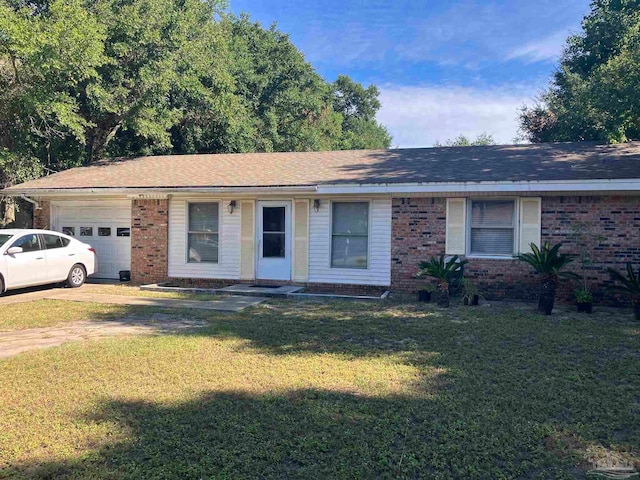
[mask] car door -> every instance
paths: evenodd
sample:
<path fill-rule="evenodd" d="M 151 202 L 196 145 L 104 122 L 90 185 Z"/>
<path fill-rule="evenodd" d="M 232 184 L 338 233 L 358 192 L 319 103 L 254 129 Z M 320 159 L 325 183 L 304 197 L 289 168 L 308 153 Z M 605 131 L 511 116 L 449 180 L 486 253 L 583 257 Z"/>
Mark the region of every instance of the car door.
<path fill-rule="evenodd" d="M 6 279 L 7 287 L 13 288 L 46 283 L 47 279 L 46 252 L 42 248 L 39 235 L 33 233 L 21 236 L 16 241 L 12 243 L 10 247 L 20 247 L 24 250 L 20 253 L 10 254 L 5 254 L 7 270 L 7 277 Z"/>
<path fill-rule="evenodd" d="M 46 250 L 46 259 L 47 281 L 52 282 L 58 282 L 66 279 L 71 269 L 72 265 L 76 263 L 76 252 L 70 245 L 70 241 L 67 239 L 54 234 L 40 234 L 41 238 Z"/>

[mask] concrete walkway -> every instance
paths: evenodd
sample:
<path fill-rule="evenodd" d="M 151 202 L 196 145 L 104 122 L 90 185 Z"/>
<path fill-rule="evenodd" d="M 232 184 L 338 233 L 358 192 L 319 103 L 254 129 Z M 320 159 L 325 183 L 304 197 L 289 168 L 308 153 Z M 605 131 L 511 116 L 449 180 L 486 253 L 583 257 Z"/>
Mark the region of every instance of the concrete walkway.
<path fill-rule="evenodd" d="M 222 296 L 213 300 L 204 301 L 136 296 L 119 295 L 94 293 L 89 285 L 78 289 L 70 289 L 50 288 L 43 290 L 15 293 L 11 293 L 7 296 L 0 297 L 0 306 L 37 300 L 48 299 L 70 301 L 99 303 L 121 305 L 152 306 L 150 307 L 168 308 L 210 310 L 230 312 L 238 312 L 250 306 L 257 305 L 267 299 L 263 297 L 237 296 Z"/>
<path fill-rule="evenodd" d="M 98 339 L 118 335 L 134 335 L 168 333 L 173 333 L 206 326 L 207 322 L 202 321 L 179 319 L 167 319 L 159 313 L 150 319 L 128 318 L 116 321 L 85 321 L 75 322 L 55 327 L 37 328 L 16 331 L 0 332 L 0 358 L 8 358 L 27 351 L 47 348 L 61 345 L 70 341 Z"/>

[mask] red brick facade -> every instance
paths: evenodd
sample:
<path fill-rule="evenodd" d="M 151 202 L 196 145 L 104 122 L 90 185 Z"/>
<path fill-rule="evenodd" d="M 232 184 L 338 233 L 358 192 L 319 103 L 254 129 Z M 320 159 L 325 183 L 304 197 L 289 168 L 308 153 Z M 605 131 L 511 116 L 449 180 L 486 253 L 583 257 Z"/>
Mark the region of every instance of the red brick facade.
<path fill-rule="evenodd" d="M 166 280 L 168 275 L 168 199 L 137 199 L 132 201 L 131 250 L 131 281 L 138 283 L 154 283 Z"/>
<path fill-rule="evenodd" d="M 49 201 L 39 201 L 39 209 L 34 208 L 33 213 L 33 228 L 38 229 L 51 229 L 50 220 L 51 216 L 50 203 Z"/>
<path fill-rule="evenodd" d="M 592 227 L 592 237 L 603 236 L 606 240 L 594 244 L 591 253 L 592 264 L 589 276 L 596 300 L 614 304 L 614 299 L 606 288 L 609 283 L 606 267 L 610 266 L 622 270 L 628 261 L 640 265 L 640 196 L 626 196 L 588 197 L 582 196 L 542 197 L 542 241 L 564 242 L 563 252 L 578 253 L 578 248 L 572 240 L 572 227 L 576 221 L 589 222 Z M 392 234 L 391 277 L 393 290 L 415 291 L 417 287 L 425 284 L 425 280 L 413 278 L 417 270 L 417 264 L 432 255 L 436 256 L 445 253 L 446 202 L 444 198 L 394 198 L 392 209 Z M 537 277 L 526 264 L 512 259 L 470 259 L 464 273 L 467 278 L 475 278 L 486 298 L 497 298 L 534 299 L 537 294 Z M 572 290 L 578 285 L 564 281 L 559 296 L 566 300 L 570 299 Z M 574 262 L 572 269 L 577 271 L 580 263 Z"/>

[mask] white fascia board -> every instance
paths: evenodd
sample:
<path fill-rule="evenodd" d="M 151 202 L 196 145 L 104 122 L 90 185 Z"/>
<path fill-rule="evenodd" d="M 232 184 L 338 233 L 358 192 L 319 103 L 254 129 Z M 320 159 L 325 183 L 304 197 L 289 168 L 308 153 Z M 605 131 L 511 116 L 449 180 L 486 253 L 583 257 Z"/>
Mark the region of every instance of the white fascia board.
<path fill-rule="evenodd" d="M 640 191 L 640 179 L 624 179 L 622 180 L 585 180 L 510 182 L 425 183 L 399 184 L 349 184 L 319 185 L 317 194 L 386 194 L 419 193 L 469 193 L 492 192 L 575 192 L 598 191 Z"/>

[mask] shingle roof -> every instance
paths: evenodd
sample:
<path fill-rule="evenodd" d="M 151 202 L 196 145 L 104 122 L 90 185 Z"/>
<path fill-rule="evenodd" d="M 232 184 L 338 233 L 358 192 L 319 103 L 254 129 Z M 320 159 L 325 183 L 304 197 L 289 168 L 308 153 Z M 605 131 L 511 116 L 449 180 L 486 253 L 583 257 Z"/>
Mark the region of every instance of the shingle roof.
<path fill-rule="evenodd" d="M 207 154 L 141 157 L 128 159 L 105 160 L 93 166 L 72 169 L 13 187 L 9 190 L 101 188 L 214 187 L 301 186 L 305 185 L 411 183 L 502 181 L 547 181 L 617 179 L 640 179 L 640 142 L 612 145 L 602 145 L 590 142 L 573 143 L 540 144 L 513 146 L 454 147 L 434 148 L 311 152 L 230 154 Z"/>

